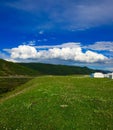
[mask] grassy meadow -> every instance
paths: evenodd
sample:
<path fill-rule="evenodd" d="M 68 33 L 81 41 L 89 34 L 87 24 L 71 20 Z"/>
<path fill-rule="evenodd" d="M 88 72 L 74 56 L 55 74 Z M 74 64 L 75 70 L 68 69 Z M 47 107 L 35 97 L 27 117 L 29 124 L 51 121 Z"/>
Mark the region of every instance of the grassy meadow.
<path fill-rule="evenodd" d="M 96 79 L 87 77 L 79 76 L 42 76 L 31 80 L 13 91 L 9 92 L 6 96 L 0 99 L 0 130 L 113 130 L 113 80 L 109 79 Z"/>

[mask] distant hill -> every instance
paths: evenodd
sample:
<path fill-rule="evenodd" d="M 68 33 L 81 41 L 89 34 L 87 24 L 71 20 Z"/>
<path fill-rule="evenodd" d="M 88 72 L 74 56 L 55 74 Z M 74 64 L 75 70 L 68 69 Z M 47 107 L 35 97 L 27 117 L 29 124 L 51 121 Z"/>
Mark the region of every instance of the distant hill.
<path fill-rule="evenodd" d="M 31 76 L 34 75 L 38 75 L 39 73 L 31 69 L 18 64 L 18 63 L 9 62 L 4 60 L 0 59 L 0 76 L 7 76 L 14 75 L 12 76 L 20 75 L 24 75 L 29 76 L 27 75 Z"/>
<path fill-rule="evenodd" d="M 90 74 L 96 71 L 91 69 L 90 69 L 86 67 L 71 66 L 61 65 L 44 64 L 42 63 L 19 63 L 19 65 L 23 65 L 23 66 L 39 72 L 40 74 L 47 75 L 68 75 L 83 74 Z"/>
<path fill-rule="evenodd" d="M 86 67 L 71 66 L 61 65 L 44 64 L 42 63 L 16 63 L 10 62 L 0 59 L 0 76 L 21 75 L 31 76 L 46 75 L 69 75 L 84 74 L 90 74 L 94 72 L 96 71 L 91 69 L 90 69 Z"/>

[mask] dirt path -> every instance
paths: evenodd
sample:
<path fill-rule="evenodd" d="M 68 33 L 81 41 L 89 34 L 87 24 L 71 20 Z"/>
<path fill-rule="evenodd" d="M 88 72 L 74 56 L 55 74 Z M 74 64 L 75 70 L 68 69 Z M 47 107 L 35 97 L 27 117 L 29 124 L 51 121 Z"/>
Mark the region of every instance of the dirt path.
<path fill-rule="evenodd" d="M 0 76 L 1 79 L 6 78 L 10 78 L 8 79 L 13 78 L 35 78 L 37 76 Z"/>

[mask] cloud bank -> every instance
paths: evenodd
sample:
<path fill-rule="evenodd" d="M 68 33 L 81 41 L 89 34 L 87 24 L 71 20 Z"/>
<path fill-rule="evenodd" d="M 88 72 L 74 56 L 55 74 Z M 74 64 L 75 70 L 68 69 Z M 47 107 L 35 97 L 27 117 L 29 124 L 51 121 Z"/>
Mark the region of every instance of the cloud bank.
<path fill-rule="evenodd" d="M 87 46 L 86 47 L 86 48 L 94 50 L 107 51 L 113 52 L 113 42 L 107 41 L 109 42 L 103 41 L 99 42 L 97 42 L 93 44 L 91 44 Z"/>
<path fill-rule="evenodd" d="M 6 50 L 8 49 L 5 50 L 10 53 L 10 58 L 14 60 L 23 60 L 23 61 L 25 60 L 32 59 L 36 61 L 38 60 L 42 61 L 47 60 L 51 60 L 52 58 L 52 60 L 56 59 L 68 61 L 87 63 L 97 63 L 106 62 L 107 58 L 107 57 L 102 54 L 101 54 L 88 50 L 84 52 L 83 53 L 82 47 L 78 44 L 80 43 L 65 43 L 65 44 L 54 46 L 52 47 L 54 48 L 49 47 L 48 45 L 44 51 L 44 49 L 42 50 L 38 48 L 38 50 L 36 49 L 37 47 L 29 45 L 21 45 L 15 48 L 10 49 Z M 48 50 L 47 48 L 48 47 Z"/>

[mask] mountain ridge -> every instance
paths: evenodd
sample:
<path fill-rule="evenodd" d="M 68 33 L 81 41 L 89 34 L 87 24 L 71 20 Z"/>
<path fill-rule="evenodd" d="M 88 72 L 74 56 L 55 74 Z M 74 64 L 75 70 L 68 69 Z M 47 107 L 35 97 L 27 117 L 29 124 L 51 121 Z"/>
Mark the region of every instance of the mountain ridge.
<path fill-rule="evenodd" d="M 90 69 L 87 67 L 73 66 L 61 65 L 49 64 L 45 63 L 47 64 L 43 63 L 19 63 L 19 64 L 31 69 L 39 72 L 40 74 L 45 75 L 69 75 L 84 74 L 90 74 L 94 72 L 96 71 L 92 69 Z"/>
<path fill-rule="evenodd" d="M 96 71 L 96 70 L 91 69 L 87 67 L 74 66 L 60 65 L 47 64 L 43 63 L 17 63 L 6 61 L 2 59 L 0 59 L 0 76 L 5 76 L 16 75 L 31 76 L 48 75 L 74 75 L 79 74 L 84 75 L 88 75 Z"/>

